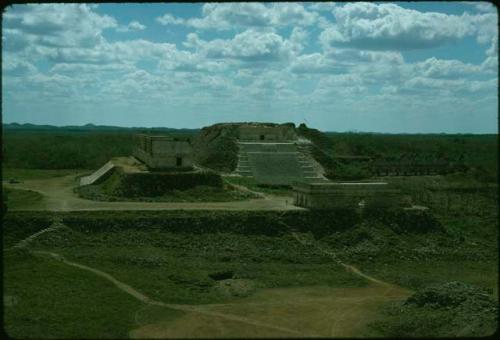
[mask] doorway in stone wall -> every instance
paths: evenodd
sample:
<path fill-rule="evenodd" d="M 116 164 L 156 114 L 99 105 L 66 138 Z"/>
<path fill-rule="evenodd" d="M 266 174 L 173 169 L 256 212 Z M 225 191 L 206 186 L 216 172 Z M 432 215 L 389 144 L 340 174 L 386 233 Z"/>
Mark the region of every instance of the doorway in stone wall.
<path fill-rule="evenodd" d="M 182 162 L 182 157 L 176 157 L 176 166 L 180 167 L 181 165 L 182 167 L 183 160 Z"/>

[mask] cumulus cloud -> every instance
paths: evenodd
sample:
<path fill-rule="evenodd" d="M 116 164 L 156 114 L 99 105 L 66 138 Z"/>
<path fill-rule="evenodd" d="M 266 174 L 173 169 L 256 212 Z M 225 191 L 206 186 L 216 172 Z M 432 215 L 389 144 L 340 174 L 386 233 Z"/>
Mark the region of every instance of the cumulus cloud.
<path fill-rule="evenodd" d="M 146 26 L 142 24 L 137 21 L 132 21 L 127 25 L 123 26 L 119 26 L 116 30 L 119 32 L 130 32 L 141 31 L 146 29 Z"/>
<path fill-rule="evenodd" d="M 34 74 L 37 72 L 37 68 L 31 63 L 24 60 L 20 60 L 13 58 L 3 56 L 2 71 L 4 75 L 11 76 L 24 76 Z"/>
<path fill-rule="evenodd" d="M 371 50 L 407 50 L 429 48 L 435 47 L 458 40 L 475 33 L 487 36 L 490 29 L 491 14 L 486 14 L 474 16 L 464 12 L 461 16 L 434 12 L 422 12 L 411 9 L 406 9 L 394 4 L 379 4 L 358 2 L 334 7 L 333 12 L 335 23 L 328 27 L 321 33 L 320 39 L 325 49 L 335 47 L 350 47 Z"/>
<path fill-rule="evenodd" d="M 471 75 L 478 74 L 483 70 L 481 65 L 468 64 L 458 60 L 442 60 L 432 57 L 422 62 L 416 63 L 413 66 L 415 73 L 421 76 L 429 78 L 458 78 Z"/>
<path fill-rule="evenodd" d="M 292 52 L 292 45 L 288 40 L 284 39 L 279 35 L 273 32 L 263 32 L 250 29 L 236 35 L 231 39 L 216 39 L 209 41 L 202 40 L 194 33 L 189 34 L 187 38 L 186 45 L 190 47 L 195 47 L 201 53 L 208 58 L 221 59 L 225 58 L 251 62 L 268 61 L 279 61 L 289 58 Z"/>
<path fill-rule="evenodd" d="M 390 65 L 390 67 L 394 67 L 398 65 L 402 65 L 404 62 L 402 55 L 398 52 L 362 51 L 354 49 L 336 49 L 328 51 L 330 53 L 319 53 L 319 52 L 297 56 L 292 62 L 290 66 L 290 71 L 297 73 L 344 73 L 349 72 L 351 68 L 366 65 L 381 67 L 385 65 Z"/>
<path fill-rule="evenodd" d="M 162 25 L 181 25 L 185 23 L 185 20 L 180 18 L 176 18 L 170 14 L 168 13 L 167 13 L 160 17 L 155 18 L 157 19 L 155 20 Z"/>
<path fill-rule="evenodd" d="M 261 3 L 249 3 L 207 3 L 202 7 L 202 18 L 194 18 L 186 19 L 176 18 L 168 13 L 156 19 L 161 25 L 185 25 L 200 29 L 230 30 L 236 27 L 254 28 L 261 27 L 275 27 L 291 25 L 308 26 L 314 24 L 317 18 L 317 14 L 306 9 L 301 4 L 293 3 L 279 3 L 268 5 Z"/>
<path fill-rule="evenodd" d="M 17 40 L 19 45 L 15 46 L 7 45 L 7 47 L 13 47 L 19 49 L 30 44 L 38 44 L 47 46 L 62 47 L 71 47 L 80 46 L 90 47 L 94 46 L 100 42 L 102 31 L 108 28 L 117 27 L 116 20 L 110 16 L 97 14 L 93 11 L 91 6 L 84 4 L 29 4 L 27 5 L 14 5 L 7 8 L 3 16 L 4 22 L 4 27 L 9 27 L 5 35 L 6 41 L 13 40 Z M 15 39 L 22 34 L 23 40 Z"/>

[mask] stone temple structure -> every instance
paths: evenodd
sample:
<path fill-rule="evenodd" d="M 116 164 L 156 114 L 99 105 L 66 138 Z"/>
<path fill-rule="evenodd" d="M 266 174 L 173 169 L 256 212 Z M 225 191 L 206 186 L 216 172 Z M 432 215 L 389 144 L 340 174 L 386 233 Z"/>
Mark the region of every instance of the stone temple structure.
<path fill-rule="evenodd" d="M 293 187 L 295 192 L 294 201 L 294 205 L 311 209 L 353 208 L 361 206 L 367 206 L 383 208 L 401 206 L 402 198 L 400 191 L 392 188 L 386 182 L 376 182 L 368 183 L 364 182 L 352 183 L 336 183 L 330 182 L 328 183 L 294 183 Z"/>
<path fill-rule="evenodd" d="M 134 143 L 133 156 L 142 162 L 145 163 L 150 170 L 165 170 L 188 171 L 193 169 L 193 152 L 189 140 L 185 139 L 175 138 L 168 136 L 155 136 L 143 134 L 134 135 Z"/>
<path fill-rule="evenodd" d="M 246 141 L 277 142 L 292 141 L 297 139 L 294 124 L 281 124 L 249 123 L 239 125 L 238 130 L 238 139 L 241 141 Z"/>
<path fill-rule="evenodd" d="M 259 185 L 283 185 L 290 186 L 294 181 L 315 182 L 325 182 L 324 171 L 320 164 L 314 160 L 307 147 L 297 135 L 293 123 L 282 124 L 260 123 L 243 123 L 237 127 L 238 162 L 234 173 L 246 177 L 253 177 Z"/>

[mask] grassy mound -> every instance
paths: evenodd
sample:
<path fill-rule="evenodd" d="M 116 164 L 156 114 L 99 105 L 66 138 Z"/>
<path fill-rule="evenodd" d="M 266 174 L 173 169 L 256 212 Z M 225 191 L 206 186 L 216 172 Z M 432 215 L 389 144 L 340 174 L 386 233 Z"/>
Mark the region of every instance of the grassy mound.
<path fill-rule="evenodd" d="M 407 299 L 404 303 L 393 304 L 385 310 L 386 320 L 377 322 L 372 326 L 388 336 L 395 337 L 411 337 L 444 336 L 448 337 L 463 336 L 483 336 L 492 335 L 496 330 L 498 319 L 498 305 L 484 289 L 460 282 L 450 282 L 440 285 L 434 286 L 418 291 Z"/>
<path fill-rule="evenodd" d="M 76 188 L 77 193 L 82 197 L 88 199 L 102 201 L 134 201 L 157 202 L 218 202 L 242 200 L 257 197 L 250 193 L 240 191 L 224 183 L 218 174 L 211 172 L 166 173 L 130 174 L 117 171 L 100 184 L 89 185 Z"/>

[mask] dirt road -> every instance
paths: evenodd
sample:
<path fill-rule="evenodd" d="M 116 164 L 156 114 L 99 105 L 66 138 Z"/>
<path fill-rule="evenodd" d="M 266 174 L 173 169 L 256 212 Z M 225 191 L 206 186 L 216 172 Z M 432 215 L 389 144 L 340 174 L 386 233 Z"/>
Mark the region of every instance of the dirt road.
<path fill-rule="evenodd" d="M 10 210 L 80 211 L 111 210 L 299 210 L 303 208 L 292 206 L 290 197 L 283 197 L 266 194 L 261 195 L 261 198 L 242 201 L 224 202 L 112 202 L 94 201 L 80 198 L 73 191 L 78 184 L 77 178 L 79 174 L 75 174 L 66 176 L 35 180 L 25 180 L 24 182 L 15 184 L 5 183 L 3 185 L 10 188 L 36 191 L 43 195 L 44 199 L 29 208 L 24 208 L 9 207 Z"/>
<path fill-rule="evenodd" d="M 70 261 L 58 254 L 44 251 L 32 251 L 36 255 L 49 256 L 66 264 L 95 274 L 114 283 L 119 289 L 148 305 L 168 308 L 184 312 L 184 315 L 175 319 L 140 325 L 128 334 L 133 338 L 202 338 L 229 337 L 248 338 L 271 337 L 344 337 L 359 336 L 361 330 L 377 317 L 377 307 L 382 303 L 393 300 L 402 300 L 410 294 L 407 290 L 388 284 L 372 284 L 365 287 L 347 288 L 335 288 L 322 286 L 291 288 L 262 289 L 250 297 L 235 300 L 229 303 L 197 305 L 171 304 L 153 300 L 129 285 L 118 280 L 106 272 L 84 265 Z"/>

